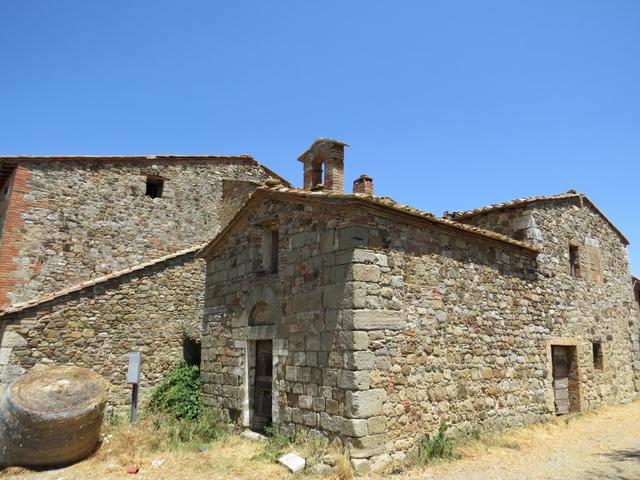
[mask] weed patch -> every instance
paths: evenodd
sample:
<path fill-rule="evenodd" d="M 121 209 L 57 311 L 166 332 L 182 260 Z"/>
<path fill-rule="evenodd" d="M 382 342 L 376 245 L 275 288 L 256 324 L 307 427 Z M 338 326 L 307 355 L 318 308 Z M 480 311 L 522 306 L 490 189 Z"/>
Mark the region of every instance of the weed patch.
<path fill-rule="evenodd" d="M 434 435 L 427 435 L 420 440 L 417 447 L 417 460 L 422 464 L 426 464 L 430 463 L 436 459 L 454 459 L 459 457 L 455 451 L 455 442 L 451 437 L 446 434 L 447 428 L 446 422 L 442 421 L 437 431 Z"/>
<path fill-rule="evenodd" d="M 289 433 L 284 430 L 281 425 L 273 424 L 266 428 L 266 432 L 267 439 L 261 452 L 255 456 L 256 459 L 263 460 L 274 463 L 277 462 L 280 457 L 289 450 L 291 446 L 295 441 L 295 435 Z"/>

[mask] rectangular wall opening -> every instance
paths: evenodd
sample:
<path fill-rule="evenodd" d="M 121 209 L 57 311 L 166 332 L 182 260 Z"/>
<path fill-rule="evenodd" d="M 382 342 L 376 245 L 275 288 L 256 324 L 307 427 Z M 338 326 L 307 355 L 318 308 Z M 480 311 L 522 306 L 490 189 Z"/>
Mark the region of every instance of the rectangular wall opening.
<path fill-rule="evenodd" d="M 250 426 L 252 430 L 263 433 L 267 427 L 271 425 L 272 421 L 272 401 L 273 379 L 273 348 L 271 340 L 258 340 L 249 344 L 251 351 L 249 357 L 250 362 L 249 367 L 249 410 Z"/>
<path fill-rule="evenodd" d="M 146 182 L 146 189 L 145 194 L 152 198 L 158 198 L 162 197 L 163 192 L 164 180 L 162 177 L 152 176 L 148 176 Z"/>
<path fill-rule="evenodd" d="M 278 272 L 279 246 L 279 233 L 277 227 L 270 227 L 263 230 L 262 239 L 262 263 L 264 274 L 273 274 Z"/>
<path fill-rule="evenodd" d="M 603 358 L 602 343 L 598 341 L 593 341 L 592 345 L 593 365 L 596 370 L 603 370 Z"/>
<path fill-rule="evenodd" d="M 576 412 L 580 410 L 579 380 L 578 370 L 577 351 L 576 346 L 552 345 L 552 363 L 554 398 L 555 408 L 556 414 L 561 415 Z"/>
<path fill-rule="evenodd" d="M 572 276 L 577 278 L 581 278 L 580 264 L 580 260 L 579 247 L 576 245 L 569 245 L 569 256 L 570 268 Z"/>

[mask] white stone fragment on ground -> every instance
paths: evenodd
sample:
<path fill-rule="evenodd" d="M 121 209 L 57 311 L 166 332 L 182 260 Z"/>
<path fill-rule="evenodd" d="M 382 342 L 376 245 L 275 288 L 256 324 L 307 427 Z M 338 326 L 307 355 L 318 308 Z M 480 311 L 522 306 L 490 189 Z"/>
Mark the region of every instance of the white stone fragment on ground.
<path fill-rule="evenodd" d="M 266 441 L 267 437 L 258 433 L 247 429 L 243 431 L 240 435 L 241 437 L 249 440 L 258 441 Z"/>
<path fill-rule="evenodd" d="M 155 459 L 151 461 L 151 463 L 152 467 L 157 468 L 159 468 L 165 461 L 164 457 L 160 459 Z"/>
<path fill-rule="evenodd" d="M 278 459 L 279 463 L 289 469 L 292 473 L 296 473 L 304 469 L 306 462 L 304 458 L 294 453 L 289 453 L 284 455 Z"/>

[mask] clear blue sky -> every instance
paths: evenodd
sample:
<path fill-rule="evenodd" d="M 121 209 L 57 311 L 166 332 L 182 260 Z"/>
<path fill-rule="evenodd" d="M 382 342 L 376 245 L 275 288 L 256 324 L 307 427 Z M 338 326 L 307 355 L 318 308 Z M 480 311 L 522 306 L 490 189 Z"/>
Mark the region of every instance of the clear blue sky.
<path fill-rule="evenodd" d="M 338 138 L 352 145 L 347 151 L 347 184 L 363 171 L 375 177 L 377 192 L 434 213 L 471 208 L 522 196 L 563 192 L 571 188 L 586 192 L 630 239 L 633 271 L 640 275 L 640 225 L 638 221 L 640 172 L 640 2 L 635 0 L 579 1 L 264 1 L 0 0 L 0 154 L 249 153 L 298 185 L 301 181 L 301 167 L 294 159 L 318 136 Z"/>

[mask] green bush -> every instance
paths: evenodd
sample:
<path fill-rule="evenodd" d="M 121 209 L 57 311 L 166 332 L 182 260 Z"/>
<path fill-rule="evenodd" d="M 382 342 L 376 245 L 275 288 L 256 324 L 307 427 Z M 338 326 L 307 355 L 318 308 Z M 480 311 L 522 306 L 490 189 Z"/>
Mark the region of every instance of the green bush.
<path fill-rule="evenodd" d="M 156 387 L 151 396 L 148 407 L 152 412 L 165 414 L 176 420 L 195 420 L 200 418 L 203 414 L 205 410 L 201 393 L 202 383 L 198 366 L 183 363 L 175 369 Z"/>
<path fill-rule="evenodd" d="M 167 376 L 156 388 L 152 393 L 148 405 L 149 414 L 146 421 L 150 424 L 151 430 L 172 447 L 178 447 L 183 444 L 206 443 L 221 437 L 226 431 L 224 419 L 219 410 L 205 406 L 201 392 L 202 384 L 198 367 L 182 363 Z"/>
<path fill-rule="evenodd" d="M 431 436 L 427 435 L 419 442 L 417 454 L 418 458 L 421 463 L 428 463 L 436 459 L 451 459 L 456 458 L 456 455 L 454 445 L 454 440 L 446 435 L 447 426 L 445 422 L 441 421 L 438 430 L 435 435 Z"/>

